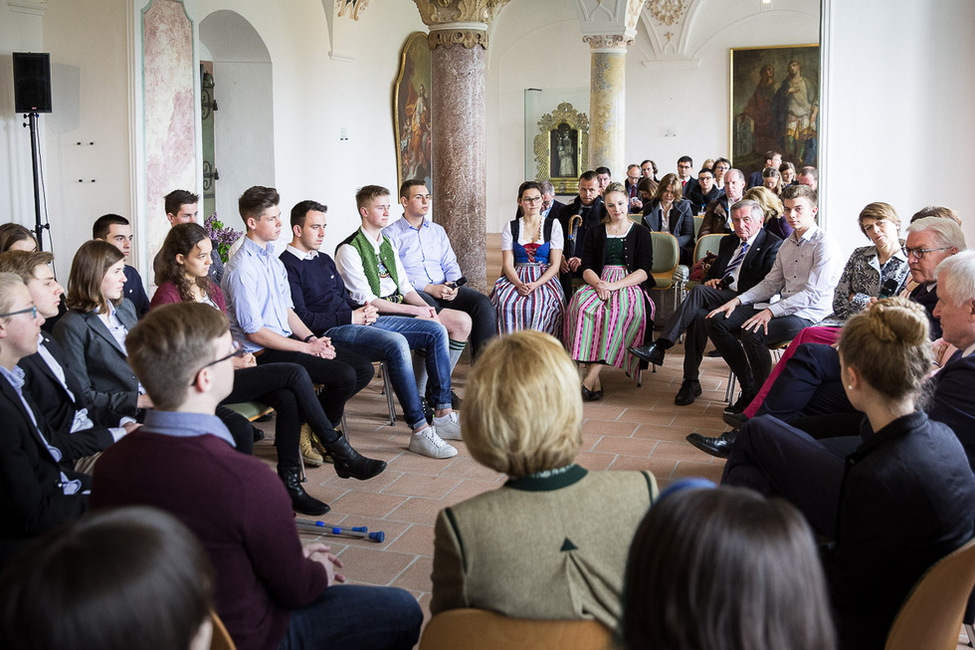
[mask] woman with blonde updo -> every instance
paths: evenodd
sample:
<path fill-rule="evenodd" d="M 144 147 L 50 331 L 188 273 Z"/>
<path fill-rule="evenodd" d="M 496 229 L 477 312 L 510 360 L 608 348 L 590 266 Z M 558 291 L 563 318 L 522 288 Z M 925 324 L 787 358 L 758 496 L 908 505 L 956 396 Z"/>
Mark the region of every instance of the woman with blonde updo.
<path fill-rule="evenodd" d="M 890 625 L 913 584 L 930 565 L 972 538 L 975 515 L 975 481 L 960 442 L 948 426 L 930 420 L 917 404 L 932 361 L 927 315 L 922 306 L 901 298 L 887 298 L 847 320 L 838 345 L 844 391 L 852 405 L 865 416 L 858 445 L 848 454 L 845 443 L 834 439 L 816 440 L 801 430 L 763 415 L 743 425 L 725 469 L 723 483 L 752 487 L 768 495 L 780 495 L 794 502 L 817 532 L 836 539 L 824 560 L 842 648 L 882 648 Z"/>
<path fill-rule="evenodd" d="M 636 527 L 657 493 L 656 482 L 650 471 L 587 471 L 574 462 L 581 444 L 582 404 L 575 364 L 555 337 L 526 329 L 490 343 L 471 371 L 461 415 L 463 439 L 475 461 L 510 478 L 500 487 L 440 511 L 436 522 L 431 613 L 458 608 L 488 609 L 508 616 L 539 619 L 595 619 L 613 628 L 620 617 L 623 574 L 627 551 Z"/>
<path fill-rule="evenodd" d="M 765 216 L 765 222 L 764 229 L 784 240 L 790 236 L 794 230 L 783 217 L 784 211 L 784 205 L 778 195 L 764 186 L 756 186 L 745 192 L 743 199 L 753 200 L 759 203 Z"/>

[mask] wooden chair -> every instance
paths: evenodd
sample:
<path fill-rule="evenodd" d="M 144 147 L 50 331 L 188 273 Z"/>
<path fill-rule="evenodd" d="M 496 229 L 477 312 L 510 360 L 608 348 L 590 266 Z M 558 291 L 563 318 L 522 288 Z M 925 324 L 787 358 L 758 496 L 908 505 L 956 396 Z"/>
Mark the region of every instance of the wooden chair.
<path fill-rule="evenodd" d="M 596 620 L 533 620 L 506 617 L 486 610 L 472 609 L 456 609 L 443 612 L 433 617 L 424 630 L 419 646 L 421 650 L 494 650 L 501 648 L 508 650 L 599 650 L 611 647 L 611 631 Z"/>
<path fill-rule="evenodd" d="M 213 631 L 210 647 L 210 650 L 236 650 L 236 647 L 229 633 L 219 617 L 215 612 L 211 612 L 211 619 Z"/>
<path fill-rule="evenodd" d="M 975 539 L 971 541 L 938 561 L 922 575 L 903 604 L 892 625 L 885 646 L 886 650 L 954 650 L 958 644 L 958 638 L 966 606 L 975 586 Z"/>

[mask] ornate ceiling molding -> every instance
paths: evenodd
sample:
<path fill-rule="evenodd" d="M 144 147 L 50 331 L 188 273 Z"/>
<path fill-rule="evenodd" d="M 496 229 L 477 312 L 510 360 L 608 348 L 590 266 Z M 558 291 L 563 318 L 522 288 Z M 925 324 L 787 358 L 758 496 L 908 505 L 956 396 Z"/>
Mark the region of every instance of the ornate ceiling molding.
<path fill-rule="evenodd" d="M 670 27 L 676 23 L 681 22 L 685 15 L 687 4 L 685 0 L 648 0 L 647 5 L 647 12 L 654 20 L 658 25 Z"/>
<path fill-rule="evenodd" d="M 369 0 L 336 0 L 336 8 L 338 11 L 337 16 L 342 17 L 347 16 L 353 20 L 358 21 L 361 13 L 364 12 Z"/>

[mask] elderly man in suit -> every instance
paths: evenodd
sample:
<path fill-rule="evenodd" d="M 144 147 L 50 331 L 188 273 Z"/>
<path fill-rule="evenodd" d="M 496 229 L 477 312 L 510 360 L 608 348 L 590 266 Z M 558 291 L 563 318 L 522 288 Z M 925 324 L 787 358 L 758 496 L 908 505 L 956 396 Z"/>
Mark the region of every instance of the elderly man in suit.
<path fill-rule="evenodd" d="M 686 330 L 684 366 L 684 380 L 675 398 L 675 405 L 691 405 L 702 392 L 699 380 L 699 369 L 707 339 L 703 319 L 712 310 L 753 287 L 765 277 L 771 268 L 781 242 L 779 238 L 763 229 L 764 214 L 760 205 L 753 200 L 743 200 L 732 205 L 731 211 L 735 237 L 725 237 L 720 244 L 718 258 L 710 268 L 704 283 L 694 288 L 664 327 L 662 335 L 644 346 L 628 348 L 631 354 L 656 365 L 662 365 L 666 353 Z"/>

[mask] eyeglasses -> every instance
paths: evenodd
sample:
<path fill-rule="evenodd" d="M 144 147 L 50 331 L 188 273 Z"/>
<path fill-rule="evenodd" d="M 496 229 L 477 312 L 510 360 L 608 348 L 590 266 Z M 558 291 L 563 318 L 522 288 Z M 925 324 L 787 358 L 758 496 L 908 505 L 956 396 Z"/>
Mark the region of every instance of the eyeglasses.
<path fill-rule="evenodd" d="M 201 371 L 211 366 L 218 364 L 236 357 L 242 357 L 247 353 L 246 349 L 242 347 L 235 339 L 232 343 L 233 351 L 229 354 L 208 363 L 201 367 L 194 375 L 190 386 L 194 386 Z"/>
<path fill-rule="evenodd" d="M 540 197 L 523 197 L 523 201 L 530 204 L 540 203 L 543 199 L 539 196 Z"/>
<path fill-rule="evenodd" d="M 30 313 L 32 318 L 36 318 L 38 313 L 36 306 L 32 306 L 30 307 L 16 311 L 0 314 L 0 318 L 4 318 L 13 316 L 21 314 Z"/>
<path fill-rule="evenodd" d="M 916 248 L 905 248 L 903 249 L 908 257 L 914 256 L 918 261 L 923 260 L 926 254 L 930 252 L 933 252 L 949 250 L 951 247 L 934 248 L 930 249 Z"/>

